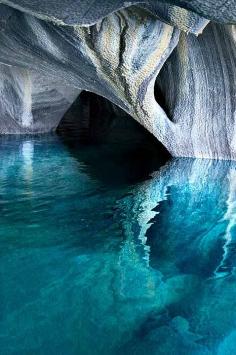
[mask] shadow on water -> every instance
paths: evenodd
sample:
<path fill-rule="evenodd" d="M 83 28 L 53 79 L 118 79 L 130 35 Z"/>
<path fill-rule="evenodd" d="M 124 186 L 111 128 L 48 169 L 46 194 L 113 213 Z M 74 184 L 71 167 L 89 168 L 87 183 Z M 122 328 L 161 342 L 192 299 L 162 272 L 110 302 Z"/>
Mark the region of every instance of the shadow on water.
<path fill-rule="evenodd" d="M 65 116 L 60 125 L 57 131 L 63 143 L 74 157 L 84 162 L 92 176 L 97 178 L 106 184 L 114 186 L 126 183 L 130 184 L 147 179 L 153 171 L 157 170 L 169 160 L 170 156 L 166 149 L 147 131 L 139 124 L 117 107 L 113 105 L 106 100 L 91 93 L 83 93 L 77 100 Z"/>
<path fill-rule="evenodd" d="M 59 129 L 59 136 L 53 135 L 37 137 L 1 137 L 0 142 L 1 159 L 0 164 L 0 345 L 2 354 L 65 354 L 69 355 L 116 354 L 233 354 L 236 342 L 235 232 L 236 220 L 236 165 L 232 162 L 186 159 L 174 159 L 167 161 L 169 155 L 157 156 L 161 149 L 137 124 L 123 116 L 117 121 L 112 107 L 101 132 L 99 123 L 87 121 L 95 116 L 98 121 L 104 117 L 104 111 L 91 116 L 86 110 L 84 120 L 78 124 L 77 132 L 73 130 L 70 120 Z M 69 113 L 69 117 L 76 118 L 75 113 Z"/>

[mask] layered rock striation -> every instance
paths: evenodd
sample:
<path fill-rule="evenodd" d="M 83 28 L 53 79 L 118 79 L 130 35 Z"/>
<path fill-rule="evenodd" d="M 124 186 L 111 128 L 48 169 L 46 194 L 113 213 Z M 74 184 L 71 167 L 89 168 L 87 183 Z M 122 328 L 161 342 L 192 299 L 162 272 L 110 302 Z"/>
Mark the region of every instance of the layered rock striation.
<path fill-rule="evenodd" d="M 2 0 L 0 6 L 0 69 L 1 73 L 0 86 L 0 133 L 7 134 L 48 132 L 55 129 L 67 110 L 82 91 L 87 90 L 105 98 L 120 107 L 141 124 L 159 140 L 173 156 L 181 156 L 205 158 L 236 159 L 236 91 L 235 87 L 236 71 L 236 1 L 180 1 L 176 0 L 162 1 L 135 1 L 103 0 L 91 2 L 86 0 L 49 1 L 27 0 Z"/>

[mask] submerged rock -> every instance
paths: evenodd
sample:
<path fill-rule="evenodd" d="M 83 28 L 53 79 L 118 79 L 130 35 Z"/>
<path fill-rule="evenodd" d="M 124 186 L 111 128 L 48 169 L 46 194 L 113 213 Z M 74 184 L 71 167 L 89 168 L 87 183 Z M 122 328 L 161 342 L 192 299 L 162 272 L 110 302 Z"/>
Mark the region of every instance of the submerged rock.
<path fill-rule="evenodd" d="M 2 0 L 0 7 L 0 60 L 2 73 L 0 107 L 1 112 L 0 133 L 24 133 L 45 132 L 56 128 L 64 114 L 82 90 L 86 90 L 106 98 L 127 112 L 157 138 L 173 156 L 205 157 L 227 159 L 236 159 L 235 146 L 235 99 L 236 53 L 235 40 L 236 8 L 234 0 L 225 3 L 208 1 L 145 1 L 97 1 L 93 3 L 77 0 L 57 1 Z M 209 18 L 225 24 L 209 24 Z M 154 90 L 155 85 L 159 93 L 155 98 Z"/>

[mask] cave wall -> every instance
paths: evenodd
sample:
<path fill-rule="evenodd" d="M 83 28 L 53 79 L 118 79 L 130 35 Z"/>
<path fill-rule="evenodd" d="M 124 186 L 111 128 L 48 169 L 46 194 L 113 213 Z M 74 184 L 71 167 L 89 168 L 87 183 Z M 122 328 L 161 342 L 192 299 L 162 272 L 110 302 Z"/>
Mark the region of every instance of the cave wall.
<path fill-rule="evenodd" d="M 179 42 L 171 57 L 166 62 L 158 78 L 156 83 L 164 96 L 170 118 L 174 125 L 173 133 L 174 137 L 170 150 L 174 156 L 186 156 L 204 158 L 236 159 L 236 27 L 231 25 L 218 25 L 210 23 L 201 36 L 181 34 Z"/>
<path fill-rule="evenodd" d="M 0 104 L 0 133 L 30 133 L 51 131 L 56 128 L 64 114 L 82 90 L 87 90 L 105 98 L 120 107 L 140 123 L 160 141 L 173 156 L 205 157 L 235 160 L 235 101 L 236 51 L 235 47 L 236 35 L 236 1 L 214 1 L 133 1 L 103 0 L 91 3 L 85 0 L 54 1 L 2 0 L 0 6 L 0 87 L 1 91 Z M 155 99 L 154 90 L 155 85 L 164 97 L 167 109 Z"/>
<path fill-rule="evenodd" d="M 0 84 L 0 104 L 0 134 L 14 134 L 25 133 L 25 134 L 49 132 L 55 130 L 61 120 L 80 92 L 72 87 L 61 86 L 59 82 L 48 77 L 31 70 L 31 71 L 23 68 L 11 66 L 0 65 L 0 73 L 1 77 Z"/>

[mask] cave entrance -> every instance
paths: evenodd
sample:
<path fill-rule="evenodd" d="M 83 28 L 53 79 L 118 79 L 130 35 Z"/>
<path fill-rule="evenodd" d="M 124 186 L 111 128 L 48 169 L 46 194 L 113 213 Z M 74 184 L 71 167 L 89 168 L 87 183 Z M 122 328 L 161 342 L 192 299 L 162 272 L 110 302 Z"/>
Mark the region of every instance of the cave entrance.
<path fill-rule="evenodd" d="M 62 141 L 70 150 L 73 155 L 80 159 L 94 171 L 99 174 L 106 175 L 110 179 L 121 181 L 133 181 L 145 179 L 154 171 L 159 169 L 163 165 L 170 159 L 170 155 L 162 144 L 157 139 L 125 112 L 105 99 L 95 94 L 83 91 L 67 112 L 61 121 L 57 129 L 57 133 Z"/>

